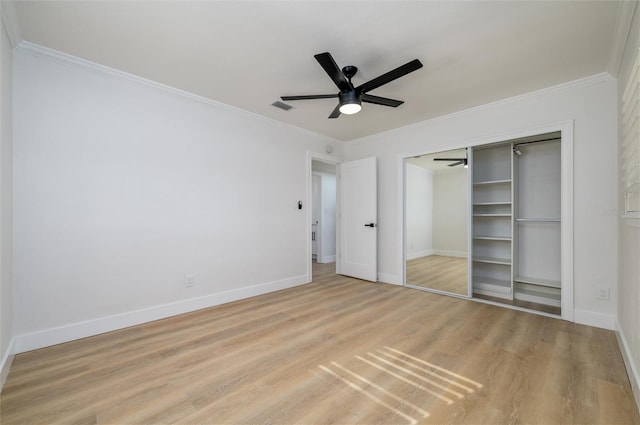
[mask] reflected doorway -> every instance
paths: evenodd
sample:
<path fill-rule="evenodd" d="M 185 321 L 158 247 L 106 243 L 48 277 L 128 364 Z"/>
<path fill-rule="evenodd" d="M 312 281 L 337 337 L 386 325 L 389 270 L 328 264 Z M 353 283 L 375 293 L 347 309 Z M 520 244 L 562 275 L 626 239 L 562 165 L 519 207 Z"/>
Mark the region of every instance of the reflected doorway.
<path fill-rule="evenodd" d="M 469 159 L 465 148 L 449 151 L 423 155 L 405 159 L 405 284 L 408 286 L 461 296 L 470 297 L 468 256 L 469 250 Z"/>
<path fill-rule="evenodd" d="M 337 188 L 336 173 L 336 165 L 313 159 L 312 163 L 311 226 L 312 262 L 317 263 L 334 263 L 336 259 L 336 192 Z"/>

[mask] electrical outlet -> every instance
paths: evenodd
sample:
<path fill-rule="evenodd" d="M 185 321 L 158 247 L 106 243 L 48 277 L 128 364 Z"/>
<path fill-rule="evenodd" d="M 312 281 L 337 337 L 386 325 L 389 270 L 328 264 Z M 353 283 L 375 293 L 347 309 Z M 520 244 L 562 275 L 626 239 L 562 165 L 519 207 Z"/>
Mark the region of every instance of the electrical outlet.
<path fill-rule="evenodd" d="M 601 287 L 599 289 L 598 287 L 597 298 L 597 299 L 602 300 L 609 300 L 610 294 L 609 288 Z"/>
<path fill-rule="evenodd" d="M 195 284 L 195 275 L 187 275 L 186 277 L 185 286 L 186 288 L 190 288 L 194 286 Z"/>

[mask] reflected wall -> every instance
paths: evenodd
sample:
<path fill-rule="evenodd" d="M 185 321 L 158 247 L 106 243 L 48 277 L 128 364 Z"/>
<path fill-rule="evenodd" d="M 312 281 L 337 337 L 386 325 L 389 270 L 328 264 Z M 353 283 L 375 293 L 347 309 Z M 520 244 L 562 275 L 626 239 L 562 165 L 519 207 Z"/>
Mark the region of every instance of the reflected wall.
<path fill-rule="evenodd" d="M 405 159 L 405 175 L 406 271 L 406 285 L 469 296 L 468 275 L 468 259 L 469 175 L 466 166 L 466 149 L 457 150 Z"/>

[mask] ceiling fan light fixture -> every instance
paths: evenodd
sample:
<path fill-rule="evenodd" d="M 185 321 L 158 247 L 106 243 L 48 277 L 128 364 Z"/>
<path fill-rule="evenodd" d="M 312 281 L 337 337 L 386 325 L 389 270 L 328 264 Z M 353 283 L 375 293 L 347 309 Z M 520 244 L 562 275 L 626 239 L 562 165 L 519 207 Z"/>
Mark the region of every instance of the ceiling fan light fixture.
<path fill-rule="evenodd" d="M 352 115 L 353 114 L 357 113 L 362 109 L 361 104 L 356 102 L 357 103 L 345 103 L 341 105 L 339 109 L 342 114 Z"/>
<path fill-rule="evenodd" d="M 351 115 L 357 113 L 362 109 L 361 102 L 358 95 L 357 95 L 356 91 L 348 91 L 339 94 L 339 110 L 341 114 Z"/>

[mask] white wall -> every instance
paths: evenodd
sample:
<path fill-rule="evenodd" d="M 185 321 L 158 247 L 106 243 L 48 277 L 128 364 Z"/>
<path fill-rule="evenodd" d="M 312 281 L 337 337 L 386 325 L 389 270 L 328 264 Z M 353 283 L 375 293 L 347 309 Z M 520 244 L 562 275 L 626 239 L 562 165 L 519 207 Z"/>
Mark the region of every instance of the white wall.
<path fill-rule="evenodd" d="M 324 153 L 326 144 L 331 144 L 335 155 L 342 156 L 341 142 L 118 73 L 24 44 L 14 55 L 14 318 L 17 352 L 308 282 L 307 211 L 297 209 L 297 201 L 307 199 L 308 150 Z M 195 275 L 195 287 L 185 288 L 186 275 Z"/>
<path fill-rule="evenodd" d="M 378 157 L 379 188 L 379 254 L 378 273 L 383 281 L 401 284 L 402 257 L 401 222 L 399 218 L 401 197 L 398 173 L 401 156 L 407 157 L 428 151 L 435 152 L 500 141 L 511 135 L 534 134 L 540 127 L 569 120 L 574 122 L 574 288 L 575 321 L 613 328 L 616 311 L 617 283 L 617 218 L 609 212 L 617 207 L 616 183 L 617 179 L 616 130 L 617 121 L 616 80 L 607 75 L 600 75 L 464 111 L 347 143 L 345 149 L 346 160 L 353 160 L 374 155 Z M 596 299 L 597 289 L 600 285 L 611 288 L 611 300 L 605 301 Z"/>
<path fill-rule="evenodd" d="M 619 337 L 622 342 L 621 346 L 637 405 L 640 406 L 640 248 L 640 220 L 624 218 L 618 213 L 619 256 L 618 325 Z M 632 66 L 636 58 L 640 53 L 640 6 L 636 5 L 634 16 L 626 43 L 618 76 L 618 95 L 620 99 L 631 75 Z M 624 195 L 625 187 L 619 183 L 618 188 L 619 199 L 618 212 L 624 211 Z M 624 181 L 621 174 L 619 182 Z M 621 156 L 618 161 L 622 162 L 623 158 Z M 640 163 L 635 165 L 640 168 Z"/>
<path fill-rule="evenodd" d="M 429 170 L 406 162 L 406 250 L 407 259 L 412 259 L 433 254 L 433 173 Z"/>
<path fill-rule="evenodd" d="M 12 50 L 4 20 L 0 20 L 0 157 L 0 391 L 8 373 L 12 358 L 13 325 L 12 284 L 12 130 Z"/>
<path fill-rule="evenodd" d="M 466 258 L 468 249 L 468 221 L 469 209 L 468 200 L 469 194 L 468 169 L 460 166 L 449 170 L 439 171 L 434 174 L 434 196 L 433 213 L 434 217 L 433 244 L 434 252 L 438 255 L 452 256 Z"/>

